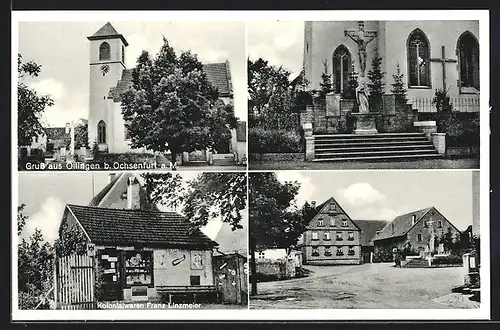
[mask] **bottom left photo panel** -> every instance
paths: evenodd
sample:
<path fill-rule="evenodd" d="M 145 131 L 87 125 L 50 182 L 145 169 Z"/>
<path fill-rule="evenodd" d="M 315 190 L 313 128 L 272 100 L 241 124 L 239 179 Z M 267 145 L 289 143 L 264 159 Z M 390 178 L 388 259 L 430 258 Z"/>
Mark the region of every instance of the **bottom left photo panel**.
<path fill-rule="evenodd" d="M 18 173 L 17 239 L 13 261 L 13 297 L 18 310 L 145 309 L 248 309 L 248 248 L 247 174 L 243 172 L 190 172 L 122 172 Z"/>

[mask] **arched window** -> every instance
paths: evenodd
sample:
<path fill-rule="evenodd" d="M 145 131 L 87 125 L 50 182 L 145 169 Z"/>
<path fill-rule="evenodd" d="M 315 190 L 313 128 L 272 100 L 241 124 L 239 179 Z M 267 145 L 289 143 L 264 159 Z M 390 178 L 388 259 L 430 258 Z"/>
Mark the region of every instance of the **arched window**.
<path fill-rule="evenodd" d="M 121 56 L 123 64 L 124 62 L 125 64 L 125 48 L 122 44 L 122 53 L 121 55 L 123 56 Z"/>
<path fill-rule="evenodd" d="M 97 133 L 98 131 L 98 143 L 101 144 L 105 144 L 106 142 L 106 124 L 101 120 L 98 124 Z"/>
<path fill-rule="evenodd" d="M 409 83 L 408 82 L 409 87 L 431 87 L 430 78 L 430 44 L 424 32 L 420 29 L 416 29 L 409 36 L 407 44 L 407 59 Z"/>
<path fill-rule="evenodd" d="M 110 60 L 110 46 L 107 42 L 104 42 L 100 45 L 99 50 L 99 60 L 101 61 L 106 60 Z"/>
<path fill-rule="evenodd" d="M 460 36 L 458 40 L 458 55 L 459 59 L 460 81 L 460 87 L 471 87 L 475 88 L 479 91 L 479 47 L 478 42 L 474 35 L 468 31 Z"/>
<path fill-rule="evenodd" d="M 339 94 L 343 92 L 347 85 L 349 79 L 349 75 L 351 63 L 351 56 L 349 50 L 343 45 L 339 45 L 335 50 L 333 56 L 333 77 L 334 87 L 335 93 Z"/>

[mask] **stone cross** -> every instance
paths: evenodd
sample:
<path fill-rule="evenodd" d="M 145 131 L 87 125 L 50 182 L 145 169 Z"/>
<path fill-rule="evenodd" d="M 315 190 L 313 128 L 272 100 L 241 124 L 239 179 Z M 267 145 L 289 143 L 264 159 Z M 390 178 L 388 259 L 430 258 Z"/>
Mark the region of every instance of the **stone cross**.
<path fill-rule="evenodd" d="M 345 30 L 344 34 L 353 40 L 357 44 L 358 48 L 358 52 L 360 64 L 360 73 L 361 77 L 364 77 L 365 73 L 367 57 L 366 48 L 367 44 L 373 40 L 377 35 L 377 31 L 364 31 L 364 21 L 358 21 L 358 30 Z"/>
<path fill-rule="evenodd" d="M 443 91 L 446 91 L 446 63 L 455 63 L 458 61 L 455 59 L 447 59 L 445 56 L 445 46 L 442 46 L 442 53 L 441 58 L 430 58 L 430 61 L 433 62 L 440 62 L 442 66 L 442 71 L 443 87 Z"/>
<path fill-rule="evenodd" d="M 430 252 L 433 252 L 435 248 L 434 241 L 434 225 L 433 227 L 434 222 L 431 218 L 427 223 L 429 227 L 431 235 L 429 243 L 429 248 Z"/>

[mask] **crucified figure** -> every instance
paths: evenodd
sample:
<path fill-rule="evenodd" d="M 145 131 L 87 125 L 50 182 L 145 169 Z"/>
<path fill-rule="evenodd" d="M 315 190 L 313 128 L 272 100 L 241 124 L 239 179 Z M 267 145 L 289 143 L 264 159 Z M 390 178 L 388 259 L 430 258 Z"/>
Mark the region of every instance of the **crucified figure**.
<path fill-rule="evenodd" d="M 361 72 L 360 73 L 361 76 L 364 77 L 365 73 L 367 56 L 366 49 L 367 44 L 373 40 L 377 35 L 377 31 L 364 31 L 364 22 L 359 20 L 358 25 L 358 31 L 346 30 L 345 35 L 352 39 L 358 46 L 358 52 Z"/>

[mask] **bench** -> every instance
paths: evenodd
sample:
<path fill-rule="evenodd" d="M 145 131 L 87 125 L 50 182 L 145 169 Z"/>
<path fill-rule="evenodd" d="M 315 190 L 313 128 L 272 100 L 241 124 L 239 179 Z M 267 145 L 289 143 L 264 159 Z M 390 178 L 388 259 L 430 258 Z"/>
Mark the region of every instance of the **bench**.
<path fill-rule="evenodd" d="M 215 286 L 206 285 L 202 286 L 157 286 L 156 289 L 157 293 L 161 296 L 168 297 L 168 303 L 172 303 L 173 298 L 184 297 L 189 301 L 196 303 L 198 297 L 198 302 L 202 298 L 207 298 L 203 300 L 211 301 L 214 300 L 218 303 L 219 301 L 219 293 Z M 184 298 L 181 300 L 185 302 Z"/>

